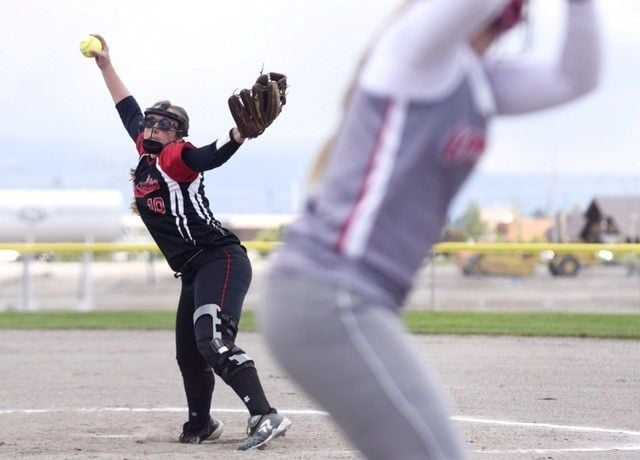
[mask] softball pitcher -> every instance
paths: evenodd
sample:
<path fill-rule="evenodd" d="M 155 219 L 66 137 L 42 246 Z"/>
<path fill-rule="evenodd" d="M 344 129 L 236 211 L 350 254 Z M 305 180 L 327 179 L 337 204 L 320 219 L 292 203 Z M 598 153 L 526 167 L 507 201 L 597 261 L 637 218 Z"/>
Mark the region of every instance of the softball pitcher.
<path fill-rule="evenodd" d="M 239 347 L 236 340 L 244 299 L 252 279 L 252 268 L 244 248 L 235 234 L 222 226 L 214 217 L 205 193 L 203 172 L 221 166 L 235 154 L 245 139 L 259 136 L 279 114 L 285 100 L 286 80 L 284 74 L 261 74 L 254 86 L 230 97 L 229 106 L 237 125 L 211 144 L 198 148 L 185 140 L 189 129 L 189 118 L 185 109 L 163 100 L 142 111 L 114 69 L 106 41 L 96 34 L 102 45 L 102 51 L 93 53 L 125 128 L 134 143 L 138 154 L 138 163 L 132 174 L 135 207 L 170 266 L 181 280 L 181 291 L 177 309 L 176 330 L 176 359 L 182 375 L 188 407 L 188 418 L 178 438 L 179 442 L 197 444 L 220 437 L 224 424 L 210 416 L 215 374 L 235 391 L 248 410 L 247 437 L 239 446 L 240 450 L 263 448 L 273 439 L 284 434 L 292 423 L 271 406 L 263 390 L 253 359 Z"/>

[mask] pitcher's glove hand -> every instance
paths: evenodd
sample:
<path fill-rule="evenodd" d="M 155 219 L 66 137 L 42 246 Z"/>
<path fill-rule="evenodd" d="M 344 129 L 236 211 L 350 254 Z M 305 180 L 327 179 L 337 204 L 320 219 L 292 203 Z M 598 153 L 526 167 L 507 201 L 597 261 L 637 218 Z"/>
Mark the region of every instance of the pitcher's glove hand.
<path fill-rule="evenodd" d="M 243 89 L 238 93 L 229 97 L 228 102 L 231 114 L 241 135 L 246 138 L 254 138 L 260 135 L 275 119 L 280 113 L 286 102 L 286 93 L 287 85 L 286 76 L 280 73 L 270 72 L 259 76 L 251 89 Z"/>

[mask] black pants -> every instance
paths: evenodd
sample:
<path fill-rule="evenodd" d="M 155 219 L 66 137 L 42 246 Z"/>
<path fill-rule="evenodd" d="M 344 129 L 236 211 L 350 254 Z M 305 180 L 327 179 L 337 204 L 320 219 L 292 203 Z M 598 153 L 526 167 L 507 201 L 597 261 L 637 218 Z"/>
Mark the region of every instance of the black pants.
<path fill-rule="evenodd" d="M 221 312 L 231 317 L 239 324 L 244 299 L 251 283 L 252 271 L 250 261 L 241 246 L 231 245 L 219 249 L 209 255 L 206 262 L 193 273 L 185 274 L 182 278 L 182 288 L 177 312 L 176 325 L 176 343 L 177 359 L 180 367 L 203 368 L 207 366 L 198 349 L 194 331 L 193 316 L 195 309 L 201 305 L 212 304 L 220 306 Z M 225 338 L 235 342 L 235 336 Z"/>
<path fill-rule="evenodd" d="M 214 376 L 212 372 L 215 362 L 207 362 L 198 348 L 193 319 L 194 312 L 199 306 L 213 304 L 220 307 L 220 313 L 239 323 L 244 299 L 250 285 L 252 274 L 251 264 L 243 248 L 238 245 L 230 245 L 207 253 L 205 259 L 196 270 L 185 274 L 182 278 L 182 288 L 177 312 L 176 327 L 176 358 L 183 377 L 187 399 L 189 406 L 190 420 L 203 423 L 208 417 L 214 385 Z M 225 326 L 221 331 L 225 344 L 235 344 L 237 330 Z M 255 369 L 251 369 L 256 378 L 250 378 L 251 387 L 262 393 L 259 381 L 255 385 L 252 380 L 257 380 Z"/>

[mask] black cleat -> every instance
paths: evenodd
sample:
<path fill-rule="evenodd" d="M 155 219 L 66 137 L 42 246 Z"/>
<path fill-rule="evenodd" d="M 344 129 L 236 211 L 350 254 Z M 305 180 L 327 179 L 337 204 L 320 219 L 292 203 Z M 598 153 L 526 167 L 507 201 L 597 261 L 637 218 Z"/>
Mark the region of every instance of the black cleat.
<path fill-rule="evenodd" d="M 199 444 L 208 439 L 212 441 L 220 437 L 223 431 L 224 426 L 221 421 L 215 420 L 210 417 L 206 426 L 198 430 L 194 431 L 190 429 L 190 422 L 185 423 L 183 426 L 183 431 L 179 438 L 179 443 L 192 444 Z"/>

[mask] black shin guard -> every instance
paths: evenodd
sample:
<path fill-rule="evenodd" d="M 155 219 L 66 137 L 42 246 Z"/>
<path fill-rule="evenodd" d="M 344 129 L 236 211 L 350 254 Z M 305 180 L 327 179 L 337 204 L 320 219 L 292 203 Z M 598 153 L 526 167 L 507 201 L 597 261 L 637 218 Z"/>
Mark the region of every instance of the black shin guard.
<path fill-rule="evenodd" d="M 206 362 L 210 364 L 216 374 L 235 391 L 245 404 L 252 415 L 264 414 L 270 412 L 271 408 L 265 395 L 252 359 L 234 343 L 237 332 L 237 321 L 233 318 L 222 313 L 216 304 L 207 304 L 199 307 L 194 313 L 194 327 L 198 349 Z"/>
<path fill-rule="evenodd" d="M 259 415 L 269 413 L 272 409 L 265 395 L 255 367 L 247 367 L 235 373 L 228 381 L 228 384 L 243 401 L 251 415 Z"/>

